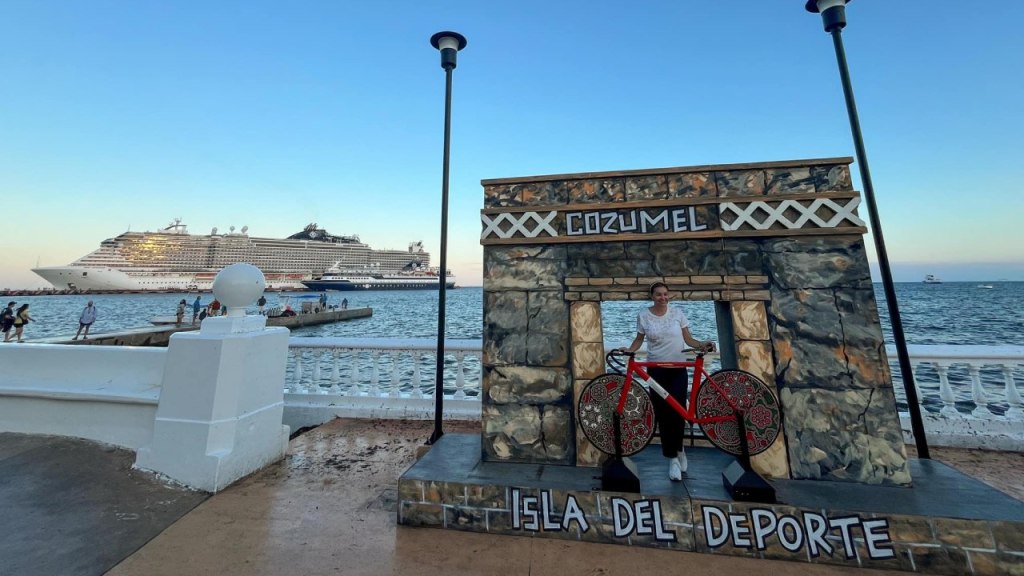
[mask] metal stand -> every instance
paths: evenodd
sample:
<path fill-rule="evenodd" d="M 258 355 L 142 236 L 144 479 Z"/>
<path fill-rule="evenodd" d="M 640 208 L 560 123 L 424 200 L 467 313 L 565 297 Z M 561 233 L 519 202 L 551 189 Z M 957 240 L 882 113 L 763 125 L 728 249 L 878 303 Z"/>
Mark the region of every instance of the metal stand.
<path fill-rule="evenodd" d="M 749 448 L 746 436 L 745 422 L 745 413 L 737 410 L 736 415 L 739 435 L 741 444 L 741 453 L 738 458 L 723 471 L 722 476 L 724 486 L 734 500 L 741 501 L 765 503 L 772 504 L 777 502 L 774 488 L 751 468 L 750 461 Z"/>
<path fill-rule="evenodd" d="M 601 489 L 605 491 L 640 493 L 640 482 L 635 465 L 629 460 L 622 456 L 621 439 L 620 416 L 617 412 L 613 412 L 614 439 L 616 452 L 614 456 L 605 461 L 602 467 Z"/>

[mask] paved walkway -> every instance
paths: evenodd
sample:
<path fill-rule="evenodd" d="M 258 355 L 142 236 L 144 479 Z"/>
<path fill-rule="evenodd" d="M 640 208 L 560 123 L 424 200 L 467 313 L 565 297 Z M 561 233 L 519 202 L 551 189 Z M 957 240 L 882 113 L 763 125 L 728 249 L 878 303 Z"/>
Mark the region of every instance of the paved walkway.
<path fill-rule="evenodd" d="M 113 569 L 110 575 L 249 574 L 324 575 L 328 574 L 477 575 L 499 574 L 541 576 L 636 574 L 641 565 L 643 573 L 689 574 L 769 573 L 773 576 L 843 574 L 863 572 L 852 568 L 729 557 L 536 538 L 487 535 L 397 526 L 395 510 L 397 479 L 412 461 L 433 427 L 431 422 L 336 420 L 294 439 L 285 460 L 249 477 L 204 502 Z M 1024 500 L 1020 470 L 1024 469 L 1024 454 L 935 450 L 934 456 L 955 465 L 967 463 L 966 471 Z M 446 423 L 446 431 L 478 432 L 480 423 Z M 878 575 L 907 573 L 871 570 Z"/>
<path fill-rule="evenodd" d="M 396 526 L 396 482 L 431 432 L 432 422 L 337 420 L 292 440 L 288 457 L 212 497 L 167 484 L 131 468 L 133 453 L 68 438 L 0 434 L 0 574 L 5 575 L 118 575 L 325 575 L 329 574 L 476 575 L 601 575 L 648 573 L 769 573 L 773 576 L 847 574 L 865 571 L 843 567 L 748 559 L 537 538 L 501 536 Z M 1024 501 L 1024 454 L 933 449 L 934 456 Z M 448 432 L 477 432 L 480 423 L 446 423 Z M 877 575 L 907 573 L 870 571 Z"/>

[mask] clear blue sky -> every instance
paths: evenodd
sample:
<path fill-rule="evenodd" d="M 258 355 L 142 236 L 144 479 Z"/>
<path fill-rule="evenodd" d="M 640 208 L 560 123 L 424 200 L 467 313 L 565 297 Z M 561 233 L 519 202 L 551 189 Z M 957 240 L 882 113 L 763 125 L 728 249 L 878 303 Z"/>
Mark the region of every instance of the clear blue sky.
<path fill-rule="evenodd" d="M 436 257 L 439 247 L 444 75 L 428 37 L 437 30 L 455 29 L 469 38 L 454 78 L 449 261 L 464 286 L 481 283 L 482 250 L 479 244 L 482 178 L 854 155 L 832 44 L 818 16 L 804 12 L 802 0 L 617 2 L 588 1 L 440 2 L 89 1 L 0 1 L 0 192 L 5 222 L 0 229 L 0 287 L 46 286 L 27 269 L 35 265 L 64 265 L 98 247 L 99 241 L 127 230 L 155 230 L 180 215 L 194 233 L 247 225 L 254 236 L 284 237 L 315 221 L 334 233 L 356 234 L 375 247 L 403 248 L 411 240 L 423 240 Z M 952 280 L 1024 279 L 1024 116 L 1023 3 L 919 2 L 860 0 L 847 7 L 850 24 L 844 34 L 886 240 L 896 280 L 918 280 L 927 272 Z"/>

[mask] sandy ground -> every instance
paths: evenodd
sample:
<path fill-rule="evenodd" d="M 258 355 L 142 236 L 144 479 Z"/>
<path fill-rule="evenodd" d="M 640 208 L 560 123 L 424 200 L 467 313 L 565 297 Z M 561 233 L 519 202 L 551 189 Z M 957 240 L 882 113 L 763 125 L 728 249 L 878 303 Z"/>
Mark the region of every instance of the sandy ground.
<path fill-rule="evenodd" d="M 338 419 L 292 440 L 288 457 L 207 500 L 110 572 L 114 575 L 243 574 L 278 574 L 301 575 L 336 574 L 470 575 L 495 574 L 542 576 L 636 574 L 640 565 L 643 573 L 770 573 L 774 576 L 860 573 L 856 568 L 738 558 L 537 538 L 489 535 L 397 526 L 395 509 L 398 476 L 411 465 L 432 429 L 432 422 L 420 422 Z M 1024 468 L 1024 455 L 975 451 L 935 449 L 934 456 L 1021 499 L 1024 494 L 1018 472 Z M 479 432 L 479 422 L 447 422 L 446 432 Z M 906 574 L 872 570 L 872 574 Z"/>

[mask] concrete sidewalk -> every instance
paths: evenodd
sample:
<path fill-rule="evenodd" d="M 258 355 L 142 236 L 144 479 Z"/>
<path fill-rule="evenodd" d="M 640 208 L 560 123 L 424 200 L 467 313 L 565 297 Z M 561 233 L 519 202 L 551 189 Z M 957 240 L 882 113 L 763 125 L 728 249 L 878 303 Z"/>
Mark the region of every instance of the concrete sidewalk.
<path fill-rule="evenodd" d="M 292 440 L 287 459 L 247 478 L 204 502 L 110 571 L 110 575 L 251 574 L 319 575 L 324 574 L 480 575 L 491 574 L 567 576 L 605 574 L 665 573 L 770 573 L 774 576 L 844 574 L 863 571 L 855 568 L 761 560 L 536 538 L 488 535 L 396 526 L 396 479 L 414 461 L 415 453 L 432 431 L 432 422 L 336 420 Z M 935 450 L 935 456 L 1021 499 L 1024 491 L 1018 472 L 1024 468 L 1023 454 Z M 480 423 L 446 423 L 446 431 L 477 432 Z M 872 574 L 903 574 L 907 573 L 872 570 Z"/>
<path fill-rule="evenodd" d="M 100 575 L 143 545 L 208 497 L 209 495 L 169 485 L 149 474 L 131 470 L 136 455 L 130 451 L 69 438 L 0 433 L 0 575 Z"/>

